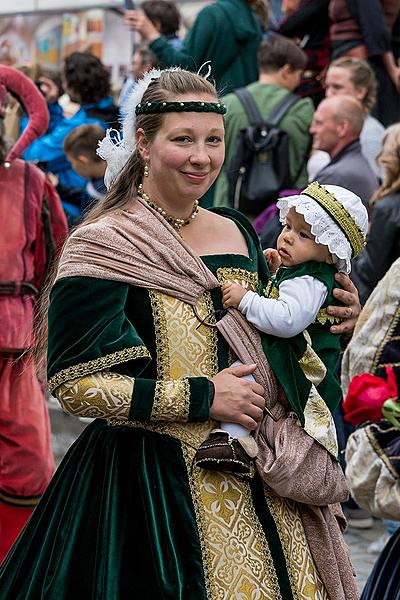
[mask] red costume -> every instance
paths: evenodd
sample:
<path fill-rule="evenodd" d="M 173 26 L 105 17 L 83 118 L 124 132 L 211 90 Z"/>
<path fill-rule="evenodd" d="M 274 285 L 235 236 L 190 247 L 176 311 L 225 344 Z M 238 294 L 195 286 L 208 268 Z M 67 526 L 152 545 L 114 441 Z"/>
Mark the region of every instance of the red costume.
<path fill-rule="evenodd" d="M 21 73 L 9 67 L 0 66 L 0 119 L 4 114 L 4 105 L 7 97 L 6 90 L 13 92 L 24 105 L 30 118 L 28 127 L 0 166 L 0 419 L 0 564 L 48 485 L 54 470 L 54 460 L 51 448 L 49 420 L 43 387 L 39 382 L 30 353 L 22 354 L 34 346 L 33 321 L 34 305 L 52 259 L 67 236 L 67 225 L 59 197 L 42 172 L 35 166 L 17 158 L 36 137 L 47 131 L 48 113 L 45 101 L 33 82 Z"/>

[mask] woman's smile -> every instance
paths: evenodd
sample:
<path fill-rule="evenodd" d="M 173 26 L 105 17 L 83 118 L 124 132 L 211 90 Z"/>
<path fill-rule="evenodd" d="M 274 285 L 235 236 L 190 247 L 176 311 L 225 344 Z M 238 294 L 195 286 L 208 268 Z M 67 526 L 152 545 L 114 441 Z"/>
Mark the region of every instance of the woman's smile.
<path fill-rule="evenodd" d="M 202 182 L 208 177 L 209 173 L 210 172 L 202 172 L 190 171 L 182 170 L 181 173 L 194 182 Z"/>

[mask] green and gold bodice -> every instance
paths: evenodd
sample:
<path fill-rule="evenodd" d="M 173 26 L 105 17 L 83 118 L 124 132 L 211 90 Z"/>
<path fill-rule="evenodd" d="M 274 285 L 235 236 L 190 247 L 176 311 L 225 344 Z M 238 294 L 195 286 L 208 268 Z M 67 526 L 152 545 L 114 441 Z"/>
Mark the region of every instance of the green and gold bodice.
<path fill-rule="evenodd" d="M 49 389 L 55 393 L 66 410 L 78 416 L 107 418 L 114 426 L 140 423 L 146 428 L 171 434 L 197 445 L 214 425 L 209 418 L 210 403 L 212 398 L 209 380 L 218 372 L 232 363 L 234 359 L 227 344 L 214 326 L 223 313 L 221 291 L 217 288 L 203 293 L 194 307 L 166 293 L 95 278 L 73 277 L 59 280 L 52 291 L 49 315 Z M 253 291 L 259 290 L 259 262 L 264 259 L 249 234 L 242 228 L 248 244 L 249 256 L 227 255 L 206 256 L 203 260 L 220 282 L 234 281 Z"/>

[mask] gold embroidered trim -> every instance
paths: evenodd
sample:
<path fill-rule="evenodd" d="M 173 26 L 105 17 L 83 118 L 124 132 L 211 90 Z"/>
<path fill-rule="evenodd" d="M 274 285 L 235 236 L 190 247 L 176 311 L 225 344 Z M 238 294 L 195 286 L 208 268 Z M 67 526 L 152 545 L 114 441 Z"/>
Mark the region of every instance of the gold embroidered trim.
<path fill-rule="evenodd" d="M 342 323 L 342 319 L 333 315 L 331 315 L 328 313 L 326 308 L 321 308 L 318 312 L 317 314 L 314 322 L 317 322 L 323 325 L 325 325 L 327 321 L 328 322 L 332 324 Z"/>
<path fill-rule="evenodd" d="M 150 290 L 149 294 L 153 317 L 155 332 L 155 336 L 157 359 L 157 378 L 166 380 L 170 378 L 170 359 L 168 343 L 168 333 L 167 324 L 161 293 L 156 291 Z"/>
<path fill-rule="evenodd" d="M 252 272 L 242 268 L 226 267 L 222 267 L 217 269 L 216 275 L 221 284 L 228 282 L 234 282 L 239 284 L 251 291 L 257 292 L 258 288 L 258 272 Z"/>
<path fill-rule="evenodd" d="M 297 504 L 291 500 L 277 496 L 273 491 L 264 486 L 264 493 L 265 499 L 276 526 L 285 558 L 290 583 L 294 600 L 329 600 L 327 593 L 314 562 L 309 547 Z"/>
<path fill-rule="evenodd" d="M 145 346 L 138 346 L 127 348 L 86 362 L 71 366 L 56 373 L 48 382 L 48 388 L 51 393 L 60 385 L 67 381 L 80 378 L 88 374 L 107 369 L 117 364 L 140 358 L 147 358 L 151 359 L 151 355 Z"/>
<path fill-rule="evenodd" d="M 209 377 L 209 378 L 214 376 L 219 372 L 218 357 L 218 336 L 217 332 L 214 328 L 206 327 L 206 338 L 207 354 L 205 359 L 206 371 L 205 376 Z M 214 324 L 216 323 L 215 311 L 210 292 L 206 291 L 202 296 L 200 300 L 204 305 L 205 311 L 208 316 L 208 322 Z"/>
<path fill-rule="evenodd" d="M 156 382 L 153 404 L 150 421 L 161 421 L 184 422 L 188 422 L 190 402 L 190 383 L 188 379 L 179 379 L 181 380 L 159 381 Z"/>
<path fill-rule="evenodd" d="M 229 474 L 203 470 L 193 467 L 194 451 L 187 447 L 181 447 L 185 459 L 203 556 L 203 565 L 206 583 L 207 597 L 212 600 L 227 600 L 233 598 L 262 598 L 266 600 L 282 600 L 279 583 L 274 564 L 263 529 L 254 508 L 250 486 L 250 482 L 240 477 Z"/>
<path fill-rule="evenodd" d="M 377 441 L 375 437 L 369 427 L 365 427 L 364 430 L 369 442 L 371 445 L 374 451 L 380 458 L 383 462 L 392 476 L 397 480 L 400 477 L 397 471 L 394 467 L 389 458 L 385 453 Z M 381 431 L 383 431 L 379 427 L 379 425 L 376 425 L 376 428 Z M 398 458 L 394 456 L 393 458 Z"/>
<path fill-rule="evenodd" d="M 279 290 L 276 286 L 273 280 L 270 280 L 264 290 L 264 294 L 267 298 L 278 299 L 279 299 Z"/>
<path fill-rule="evenodd" d="M 328 190 L 317 182 L 313 182 L 301 193 L 310 197 L 316 201 L 332 218 L 340 228 L 347 238 L 352 248 L 354 257 L 358 255 L 365 245 L 366 239 L 364 234 L 350 213 L 332 193 L 328 192 Z"/>
<path fill-rule="evenodd" d="M 388 329 L 386 334 L 377 349 L 372 366 L 371 373 L 375 373 L 377 369 L 386 366 L 400 366 L 396 363 L 388 364 L 390 363 L 380 364 L 380 360 L 384 349 L 387 343 L 391 341 L 393 337 L 393 333 L 397 327 L 400 319 L 400 306 L 396 311 L 394 315 L 391 323 Z"/>
<path fill-rule="evenodd" d="M 90 418 L 104 418 L 112 415 L 128 419 L 134 386 L 134 378 L 128 376 L 113 372 L 106 371 L 93 373 L 77 379 L 67 381 L 56 388 L 54 393 L 64 411 L 75 416 Z"/>
<path fill-rule="evenodd" d="M 198 469 L 195 468 L 196 473 L 193 473 L 194 450 L 185 446 L 181 446 L 183 457 L 185 461 L 190 491 L 192 496 L 193 504 L 198 531 L 202 555 L 202 559 L 206 591 L 208 600 L 218 600 L 222 597 L 218 595 L 214 580 L 214 573 L 212 555 L 210 548 L 206 542 L 207 532 L 206 523 L 204 517 L 204 511 L 201 511 L 202 503 L 200 493 L 200 484 L 199 480 Z"/>
<path fill-rule="evenodd" d="M 286 565 L 293 596 L 295 600 L 299 599 L 297 583 L 298 585 L 299 575 L 294 568 L 293 563 L 293 558 L 289 550 L 290 548 L 290 537 L 287 530 L 285 530 L 282 521 L 282 515 L 280 514 L 276 505 L 277 498 L 267 485 L 263 483 L 264 497 L 272 517 L 275 523 L 280 540 L 283 553 L 285 557 Z M 282 503 L 285 500 L 280 499 Z"/>
<path fill-rule="evenodd" d="M 160 422 L 162 423 L 154 423 L 125 420 L 113 417 L 107 419 L 108 425 L 112 427 L 126 427 L 147 430 L 157 434 L 166 435 L 178 440 L 196 450 L 204 440 L 210 428 L 209 426 L 207 432 L 199 434 L 176 423 Z"/>

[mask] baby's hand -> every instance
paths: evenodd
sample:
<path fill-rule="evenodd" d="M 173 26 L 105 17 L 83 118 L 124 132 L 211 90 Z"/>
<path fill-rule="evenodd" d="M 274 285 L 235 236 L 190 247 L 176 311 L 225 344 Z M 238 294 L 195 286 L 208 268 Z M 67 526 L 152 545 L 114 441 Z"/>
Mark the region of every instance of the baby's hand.
<path fill-rule="evenodd" d="M 276 271 L 277 271 L 281 264 L 281 259 L 279 254 L 277 250 L 275 249 L 269 248 L 263 251 L 263 253 L 268 265 L 269 270 L 271 275 L 275 275 Z"/>
<path fill-rule="evenodd" d="M 237 309 L 243 297 L 247 292 L 245 288 L 238 284 L 234 283 L 225 283 L 222 287 L 222 301 L 224 308 L 233 307 Z"/>

